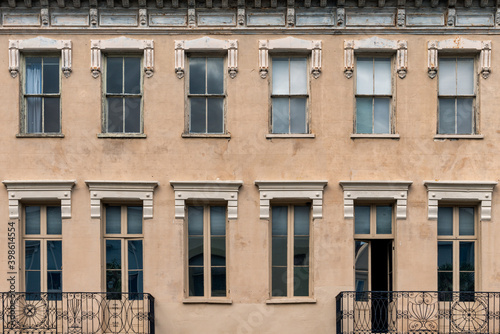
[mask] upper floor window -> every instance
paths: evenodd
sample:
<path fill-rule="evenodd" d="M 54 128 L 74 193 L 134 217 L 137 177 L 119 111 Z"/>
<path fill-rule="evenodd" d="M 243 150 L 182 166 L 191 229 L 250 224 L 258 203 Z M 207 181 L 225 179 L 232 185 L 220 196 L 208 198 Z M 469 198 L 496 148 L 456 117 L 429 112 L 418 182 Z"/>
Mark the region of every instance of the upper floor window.
<path fill-rule="evenodd" d="M 302 134 L 309 133 L 309 123 L 307 110 L 308 90 L 307 57 L 272 57 L 272 88 L 271 99 L 272 101 L 271 126 L 273 134 Z"/>
<path fill-rule="evenodd" d="M 455 57 L 451 58 L 439 57 L 438 90 L 439 107 L 438 112 L 438 134 L 476 134 L 476 109 L 475 105 L 476 99 L 476 85 L 474 63 L 474 58 L 461 58 Z"/>

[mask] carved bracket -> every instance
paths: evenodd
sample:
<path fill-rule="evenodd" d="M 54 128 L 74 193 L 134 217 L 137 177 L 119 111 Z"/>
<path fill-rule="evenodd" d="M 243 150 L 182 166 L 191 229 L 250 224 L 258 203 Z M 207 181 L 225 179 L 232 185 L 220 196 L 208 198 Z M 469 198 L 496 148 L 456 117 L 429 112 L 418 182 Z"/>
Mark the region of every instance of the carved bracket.
<path fill-rule="evenodd" d="M 286 38 L 274 40 L 259 40 L 259 73 L 262 79 L 266 79 L 269 69 L 269 51 L 287 51 L 298 52 L 311 51 L 311 74 L 316 80 L 321 75 L 322 53 L 322 41 L 318 40 L 304 40 L 291 37 L 286 37 Z"/>
<path fill-rule="evenodd" d="M 9 40 L 9 72 L 13 78 L 18 76 L 20 63 L 19 59 L 21 50 L 32 51 L 50 51 L 61 50 L 61 60 L 62 62 L 61 69 L 65 77 L 68 78 L 72 71 L 72 44 L 71 40 L 56 40 L 43 37 L 36 37 L 36 38 L 24 40 Z"/>
<path fill-rule="evenodd" d="M 441 41 L 428 41 L 428 74 L 431 79 L 435 78 L 438 71 L 438 50 L 453 51 L 469 51 L 479 53 L 480 57 L 479 72 L 485 80 L 487 79 L 491 73 L 491 40 L 484 41 L 470 40 L 460 37 Z"/>
<path fill-rule="evenodd" d="M 151 78 L 154 73 L 154 44 L 153 40 L 139 40 L 127 38 L 122 36 L 114 39 L 104 40 L 91 40 L 91 73 L 94 78 L 98 77 L 102 70 L 101 51 L 133 51 L 135 50 L 144 52 L 143 66 L 146 77 Z"/>
<path fill-rule="evenodd" d="M 227 50 L 228 54 L 227 64 L 229 76 L 233 79 L 236 77 L 238 70 L 238 40 L 221 40 L 208 37 L 203 37 L 199 39 L 186 41 L 187 40 L 179 40 L 175 41 L 175 70 L 176 74 L 179 79 L 183 78 L 185 73 L 185 52 L 191 52 L 222 51 Z"/>
<path fill-rule="evenodd" d="M 354 54 L 360 52 L 371 52 L 376 51 L 384 52 L 391 51 L 396 52 L 396 70 L 399 78 L 404 79 L 408 71 L 407 40 L 389 40 L 377 37 L 374 37 L 362 40 L 344 40 L 344 74 L 348 79 L 352 78 L 354 71 Z"/>

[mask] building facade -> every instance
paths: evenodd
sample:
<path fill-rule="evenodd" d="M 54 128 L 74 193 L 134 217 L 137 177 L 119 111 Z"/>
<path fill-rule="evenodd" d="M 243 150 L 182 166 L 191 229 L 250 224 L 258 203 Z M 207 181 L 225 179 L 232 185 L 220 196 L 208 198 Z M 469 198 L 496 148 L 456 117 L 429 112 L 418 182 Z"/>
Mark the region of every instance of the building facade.
<path fill-rule="evenodd" d="M 0 256 L 1 333 L 365 333 L 369 332 L 492 333 L 500 331 L 500 251 L 495 248 L 500 229 L 496 221 L 500 203 L 496 185 L 499 179 L 498 85 L 500 8 L 493 0 L 374 0 L 136 1 L 0 0 L 0 114 L 6 117 L 0 124 L 0 179 L 5 187 L 0 193 L 0 238 L 4 256 Z"/>

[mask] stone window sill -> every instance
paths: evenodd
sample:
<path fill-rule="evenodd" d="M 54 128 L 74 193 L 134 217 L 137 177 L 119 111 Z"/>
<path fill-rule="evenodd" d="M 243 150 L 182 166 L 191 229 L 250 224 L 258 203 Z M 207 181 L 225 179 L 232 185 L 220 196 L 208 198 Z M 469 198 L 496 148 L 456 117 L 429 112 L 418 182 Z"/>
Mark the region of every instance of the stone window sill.
<path fill-rule="evenodd" d="M 228 134 L 200 134 L 188 133 L 184 133 L 180 136 L 183 138 L 213 138 L 226 139 L 230 139 L 232 135 Z"/>
<path fill-rule="evenodd" d="M 398 134 L 351 134 L 350 138 L 353 139 L 400 139 L 400 135 Z"/>
<path fill-rule="evenodd" d="M 315 298 L 309 297 L 294 297 L 290 298 L 274 298 L 266 300 L 266 304 L 313 304 L 317 302 Z"/>
<path fill-rule="evenodd" d="M 186 304 L 232 304 L 232 300 L 227 298 L 213 298 L 193 297 L 189 297 L 191 298 L 187 298 L 183 299 L 183 303 Z"/>
<path fill-rule="evenodd" d="M 20 133 L 15 135 L 18 138 L 64 138 L 64 134 L 60 133 Z"/>
<path fill-rule="evenodd" d="M 315 138 L 315 134 L 267 134 L 266 137 L 266 139 L 270 139 L 281 138 L 285 139 L 286 138 Z"/>
<path fill-rule="evenodd" d="M 143 139 L 147 138 L 146 134 L 140 133 L 99 133 L 101 134 L 97 134 L 97 138 L 120 139 Z"/>
<path fill-rule="evenodd" d="M 462 135 L 444 134 L 438 134 L 434 136 L 434 139 L 439 140 L 443 140 L 448 139 L 452 140 L 461 139 L 474 139 L 472 140 L 484 139 L 484 135 L 475 134 L 473 135 Z"/>

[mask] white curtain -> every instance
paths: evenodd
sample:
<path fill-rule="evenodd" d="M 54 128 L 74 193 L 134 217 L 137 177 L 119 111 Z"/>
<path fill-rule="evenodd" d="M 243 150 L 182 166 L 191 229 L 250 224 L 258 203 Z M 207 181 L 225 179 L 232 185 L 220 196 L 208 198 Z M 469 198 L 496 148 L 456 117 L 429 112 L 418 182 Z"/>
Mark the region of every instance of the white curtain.
<path fill-rule="evenodd" d="M 32 58 L 27 60 L 26 69 L 26 94 L 42 94 L 42 63 L 41 58 Z M 26 102 L 27 104 L 27 133 L 37 133 L 42 132 L 42 97 L 28 97 Z"/>

